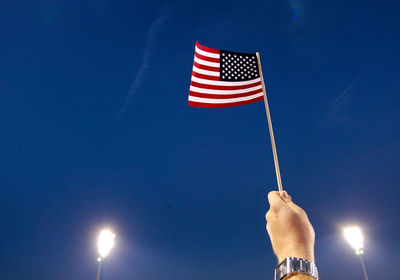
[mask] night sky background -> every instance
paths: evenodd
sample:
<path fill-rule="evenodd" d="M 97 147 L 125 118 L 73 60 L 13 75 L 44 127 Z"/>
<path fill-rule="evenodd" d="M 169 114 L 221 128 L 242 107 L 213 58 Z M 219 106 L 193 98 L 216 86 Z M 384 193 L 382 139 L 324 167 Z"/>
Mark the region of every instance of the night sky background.
<path fill-rule="evenodd" d="M 101 227 L 111 227 L 117 235 L 115 248 L 104 261 L 101 279 L 200 280 L 272 279 L 276 262 L 265 227 L 265 214 L 268 209 L 267 192 L 277 189 L 274 167 L 263 102 L 225 109 L 194 108 L 187 105 L 195 42 L 214 48 L 243 52 L 260 52 L 269 100 L 284 188 L 307 212 L 316 232 L 316 261 L 323 279 L 363 279 L 360 262 L 342 237 L 341 226 L 359 224 L 365 233 L 365 262 L 370 279 L 398 279 L 400 254 L 399 192 L 400 182 L 400 1 L 321 1 L 311 0 L 253 1 L 113 1 L 109 0 L 29 1 L 0 1 L 0 280 L 95 279 L 97 267 L 96 236 Z"/>

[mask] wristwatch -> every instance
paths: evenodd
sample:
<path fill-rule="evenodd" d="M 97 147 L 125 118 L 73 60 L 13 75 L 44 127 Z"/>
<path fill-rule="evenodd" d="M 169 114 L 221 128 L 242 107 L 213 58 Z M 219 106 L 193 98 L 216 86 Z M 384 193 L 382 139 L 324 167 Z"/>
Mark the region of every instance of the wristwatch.
<path fill-rule="evenodd" d="M 316 280 L 318 280 L 318 270 L 315 264 L 305 259 L 292 257 L 287 257 L 279 264 L 278 265 L 275 270 L 275 280 L 280 280 L 287 276 L 288 275 L 294 273 L 299 273 L 309 275 L 315 279 Z"/>

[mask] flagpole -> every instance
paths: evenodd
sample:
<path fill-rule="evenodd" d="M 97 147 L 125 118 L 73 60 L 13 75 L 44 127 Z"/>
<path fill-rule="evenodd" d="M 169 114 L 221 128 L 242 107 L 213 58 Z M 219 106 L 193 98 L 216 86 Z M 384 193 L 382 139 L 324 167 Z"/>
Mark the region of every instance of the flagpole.
<path fill-rule="evenodd" d="M 262 71 L 260 57 L 259 53 L 257 52 L 256 54 L 258 62 L 258 68 L 260 75 L 262 87 L 264 95 L 264 101 L 268 123 L 269 132 L 272 148 L 273 155 L 276 174 L 279 192 L 281 193 L 283 191 L 280 172 L 278 158 L 276 149 L 272 124 L 269 107 L 267 97 L 264 81 Z"/>

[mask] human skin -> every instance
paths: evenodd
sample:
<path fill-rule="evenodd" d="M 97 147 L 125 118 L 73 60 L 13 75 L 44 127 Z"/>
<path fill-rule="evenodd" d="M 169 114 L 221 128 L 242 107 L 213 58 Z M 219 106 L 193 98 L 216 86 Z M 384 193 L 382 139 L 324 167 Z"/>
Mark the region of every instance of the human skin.
<path fill-rule="evenodd" d="M 299 273 L 297 274 L 293 274 L 289 275 L 282 280 L 315 280 L 314 278 L 308 275 L 304 274 L 299 274 Z"/>
<path fill-rule="evenodd" d="M 306 213 L 303 209 L 294 203 L 292 201 L 291 197 L 284 190 L 281 194 L 277 191 L 273 191 L 268 194 L 268 199 L 270 206 L 270 210 L 266 213 L 267 227 L 267 231 L 269 235 L 274 252 L 278 259 L 278 263 L 282 262 L 287 257 L 293 257 L 302 258 L 315 263 L 314 256 L 314 249 L 315 233 Z M 286 277 L 285 279 L 296 280 L 303 280 L 314 279 L 310 276 L 301 274 L 294 274 Z"/>

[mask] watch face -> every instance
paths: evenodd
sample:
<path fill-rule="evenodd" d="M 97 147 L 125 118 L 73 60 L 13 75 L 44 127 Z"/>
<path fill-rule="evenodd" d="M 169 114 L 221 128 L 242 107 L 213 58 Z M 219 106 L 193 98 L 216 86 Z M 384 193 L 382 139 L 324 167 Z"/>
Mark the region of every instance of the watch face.
<path fill-rule="evenodd" d="M 293 261 L 290 262 L 291 266 L 291 270 L 294 271 L 301 271 L 301 266 L 300 264 L 302 263 L 295 261 L 291 262 Z"/>

